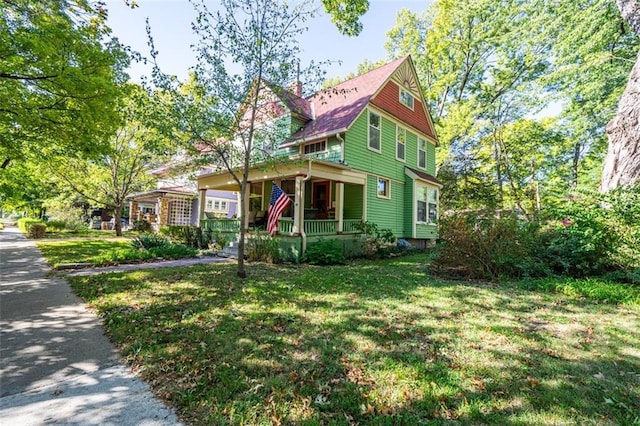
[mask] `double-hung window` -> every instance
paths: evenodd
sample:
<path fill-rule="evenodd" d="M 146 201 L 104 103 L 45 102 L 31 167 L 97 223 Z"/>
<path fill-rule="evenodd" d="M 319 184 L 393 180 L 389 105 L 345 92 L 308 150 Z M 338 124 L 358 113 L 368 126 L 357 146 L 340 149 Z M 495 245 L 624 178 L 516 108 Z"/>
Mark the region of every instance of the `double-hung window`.
<path fill-rule="evenodd" d="M 438 198 L 437 193 L 437 189 L 419 185 L 416 192 L 417 204 L 416 221 L 419 223 L 426 223 L 435 224 L 437 221 L 437 202 Z"/>
<path fill-rule="evenodd" d="M 414 109 L 414 99 L 413 95 L 409 92 L 402 88 L 400 88 L 399 97 L 399 101 L 404 105 L 412 110 Z"/>
<path fill-rule="evenodd" d="M 418 138 L 418 167 L 422 169 L 426 169 L 426 158 L 427 156 L 426 151 L 427 147 L 426 144 L 426 140 L 421 138 Z"/>
<path fill-rule="evenodd" d="M 396 157 L 398 160 L 405 161 L 406 134 L 406 129 L 396 125 Z"/>
<path fill-rule="evenodd" d="M 378 152 L 382 151 L 381 150 L 381 116 L 370 111 L 369 112 L 368 135 L 368 148 Z"/>

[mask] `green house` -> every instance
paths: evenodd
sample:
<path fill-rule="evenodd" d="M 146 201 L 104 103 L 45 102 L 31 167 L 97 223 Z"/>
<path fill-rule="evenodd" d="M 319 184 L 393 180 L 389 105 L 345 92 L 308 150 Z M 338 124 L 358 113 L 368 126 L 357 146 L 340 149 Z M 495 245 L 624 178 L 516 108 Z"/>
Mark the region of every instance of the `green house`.
<path fill-rule="evenodd" d="M 441 184 L 435 177 L 435 152 L 438 141 L 411 57 L 404 57 L 306 98 L 301 97 L 301 90 L 278 90 L 273 92 L 271 110 L 277 112 L 278 129 L 284 129 L 273 149 L 277 157 L 288 161 L 257 164 L 249 173 L 250 189 L 247 194 L 244 226 L 251 232 L 261 219 L 268 208 L 272 182 L 276 182 L 293 201 L 278 221 L 278 238 L 295 253 L 303 253 L 307 244 L 319 238 L 336 238 L 348 241 L 358 234 L 358 224 L 364 221 L 375 223 L 379 229 L 390 229 L 396 238 L 403 238 L 419 245 L 438 238 L 438 206 Z M 197 182 L 201 194 L 210 189 L 239 191 L 238 186 L 227 171 L 199 175 Z M 201 220 L 202 227 L 226 231 L 237 230 L 241 223 Z"/>

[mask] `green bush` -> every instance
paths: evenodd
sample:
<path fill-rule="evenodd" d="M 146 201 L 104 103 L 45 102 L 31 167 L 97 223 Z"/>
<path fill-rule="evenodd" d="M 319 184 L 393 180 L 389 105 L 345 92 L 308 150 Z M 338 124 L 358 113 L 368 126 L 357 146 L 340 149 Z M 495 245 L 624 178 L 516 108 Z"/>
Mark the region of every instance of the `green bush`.
<path fill-rule="evenodd" d="M 313 264 L 320 265 L 329 265 L 344 264 L 346 263 L 346 259 L 343 246 L 339 241 L 332 239 L 319 239 L 319 241 L 308 244 L 305 253 L 303 257 L 303 261 Z"/>
<path fill-rule="evenodd" d="M 54 231 L 61 231 L 66 229 L 67 225 L 65 221 L 61 220 L 51 220 L 46 222 L 47 229 L 49 232 Z"/>
<path fill-rule="evenodd" d="M 96 258 L 96 264 L 106 266 L 127 263 L 136 263 L 158 259 L 177 259 L 197 256 L 197 250 L 193 248 L 178 244 L 169 244 L 164 246 L 156 246 L 148 249 L 140 248 L 114 249 L 106 251 Z"/>
<path fill-rule="evenodd" d="M 255 231 L 246 241 L 245 251 L 247 259 L 253 261 L 263 261 L 272 263 L 280 261 L 278 240 L 274 238 L 268 233 L 260 231 Z"/>
<path fill-rule="evenodd" d="M 18 227 L 23 233 L 27 233 L 28 232 L 30 227 L 34 224 L 41 224 L 44 222 L 43 221 L 39 219 L 29 218 L 21 218 L 16 221 Z"/>
<path fill-rule="evenodd" d="M 131 229 L 132 231 L 143 232 L 152 232 L 152 228 L 151 223 L 145 220 L 136 220 L 138 221 L 133 221 Z"/>
<path fill-rule="evenodd" d="M 168 238 L 162 235 L 155 234 L 151 233 L 144 233 L 132 240 L 133 248 L 138 248 L 149 249 L 153 248 L 169 246 L 171 242 Z"/>
<path fill-rule="evenodd" d="M 47 228 L 46 224 L 40 223 L 34 223 L 29 226 L 27 234 L 28 238 L 37 239 L 39 239 L 44 238 Z"/>
<path fill-rule="evenodd" d="M 372 257 L 380 255 L 384 255 L 383 248 L 388 249 L 390 245 L 396 241 L 392 230 L 388 229 L 379 229 L 376 223 L 366 221 L 364 222 L 360 222 L 355 225 L 355 229 L 362 233 L 364 236 L 364 240 L 362 250 L 364 255 L 368 257 Z"/>
<path fill-rule="evenodd" d="M 547 275 L 548 271 L 544 265 L 532 255 L 536 246 L 537 225 L 520 221 L 516 216 L 498 217 L 489 213 L 477 213 L 473 214 L 461 214 L 444 217 L 440 219 L 440 242 L 437 255 L 432 266 L 442 274 L 469 278 L 492 279 L 502 276 L 518 277 Z"/>

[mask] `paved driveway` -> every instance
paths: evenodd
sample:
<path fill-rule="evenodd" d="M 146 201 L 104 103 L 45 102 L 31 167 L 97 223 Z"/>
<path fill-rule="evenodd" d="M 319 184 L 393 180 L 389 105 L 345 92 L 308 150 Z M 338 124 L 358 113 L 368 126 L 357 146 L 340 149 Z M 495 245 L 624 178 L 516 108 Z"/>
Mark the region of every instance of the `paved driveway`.
<path fill-rule="evenodd" d="M 47 276 L 50 270 L 39 250 L 14 227 L 0 231 L 0 424 L 15 425 L 63 424 L 68 425 L 167 425 L 179 424 L 174 412 L 155 398 L 146 383 L 137 378 L 120 361 L 115 348 L 104 334 L 100 321 L 73 293 L 65 279 Z"/>

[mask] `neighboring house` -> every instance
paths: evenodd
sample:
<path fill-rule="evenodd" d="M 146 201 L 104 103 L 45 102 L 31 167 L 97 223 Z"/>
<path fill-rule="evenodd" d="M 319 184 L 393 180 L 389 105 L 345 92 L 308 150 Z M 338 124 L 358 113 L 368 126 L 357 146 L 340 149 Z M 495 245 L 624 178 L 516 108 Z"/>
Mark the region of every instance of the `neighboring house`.
<path fill-rule="evenodd" d="M 254 212 L 267 210 L 272 182 L 276 182 L 294 201 L 279 221 L 278 236 L 297 253 L 303 253 L 307 243 L 320 237 L 325 238 L 353 239 L 358 223 L 365 221 L 376 223 L 379 229 L 390 229 L 394 235 L 424 245 L 426 241 L 438 239 L 437 214 L 441 184 L 435 177 L 435 152 L 438 142 L 412 60 L 406 56 L 305 99 L 298 93 L 280 90 L 274 92 L 275 106 L 269 107 L 278 113 L 279 127 L 293 130 L 274 148 L 276 155 L 287 159 L 270 168 L 254 167 L 249 174 L 250 190 L 247 195 L 246 228 Z M 227 171 L 198 175 L 197 182 L 199 190 L 221 189 L 237 191 L 238 187 Z M 201 226 L 219 230 L 219 224 L 212 220 L 203 220 Z"/>
<path fill-rule="evenodd" d="M 128 196 L 130 211 L 129 222 L 132 226 L 134 221 L 144 220 L 150 223 L 154 229 L 158 230 L 160 226 L 171 225 L 198 225 L 200 220 L 206 218 L 230 218 L 236 215 L 238 200 L 237 193 L 228 191 L 218 191 L 214 190 L 198 192 L 194 178 L 191 174 L 184 172 L 174 172 L 182 169 L 173 163 L 151 171 L 150 173 L 158 178 L 156 189 L 132 194 Z M 199 197 L 205 197 L 201 203 Z M 204 209 L 199 208 L 204 202 Z"/>

